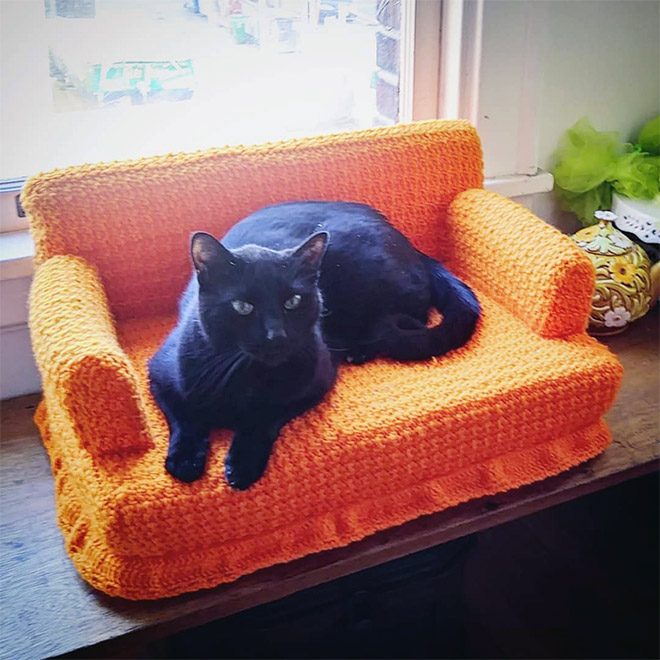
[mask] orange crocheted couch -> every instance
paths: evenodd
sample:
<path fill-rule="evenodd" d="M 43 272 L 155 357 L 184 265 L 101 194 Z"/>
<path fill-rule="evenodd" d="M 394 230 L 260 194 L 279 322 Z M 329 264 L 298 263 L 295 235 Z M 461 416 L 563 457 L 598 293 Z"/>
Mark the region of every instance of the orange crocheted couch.
<path fill-rule="evenodd" d="M 247 148 L 241 147 L 65 169 L 33 177 L 22 194 L 36 244 L 37 269 L 29 301 L 33 349 L 43 377 L 44 397 L 36 415 L 55 475 L 58 517 L 71 558 L 83 577 L 101 591 L 134 599 L 157 598 L 228 582 L 260 568 L 352 542 L 380 530 L 470 499 L 514 488 L 565 470 L 601 452 L 611 440 L 601 417 L 614 400 L 623 372 L 614 355 L 584 333 L 595 276 L 589 261 L 571 241 L 517 204 L 483 189 L 481 147 L 476 131 L 466 122 L 428 122 Z M 174 480 L 164 469 L 168 435 L 165 420 L 149 393 L 145 364 L 175 322 L 177 300 L 191 272 L 187 248 L 192 230 L 204 229 L 221 237 L 233 223 L 266 204 L 307 199 L 360 201 L 378 208 L 422 250 L 440 259 L 476 289 L 484 314 L 473 339 L 464 347 L 439 359 L 409 365 L 380 360 L 361 366 L 343 366 L 334 390 L 321 405 L 287 425 L 279 438 L 265 477 L 245 493 L 229 489 L 222 472 L 229 432 L 215 432 L 206 475 L 191 485 Z"/>

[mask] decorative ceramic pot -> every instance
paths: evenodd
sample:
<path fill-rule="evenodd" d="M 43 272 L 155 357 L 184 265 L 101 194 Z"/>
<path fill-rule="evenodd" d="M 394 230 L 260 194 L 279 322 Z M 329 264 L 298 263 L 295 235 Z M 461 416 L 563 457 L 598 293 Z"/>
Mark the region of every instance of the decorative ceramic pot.
<path fill-rule="evenodd" d="M 660 251 L 660 195 L 653 200 L 635 200 L 624 197 L 613 191 L 612 196 L 612 210 L 617 216 L 614 224 L 620 230 L 632 234 L 638 239 L 652 262 L 651 271 L 652 290 L 651 295 L 651 307 L 660 299 L 660 260 L 657 255 Z"/>
<path fill-rule="evenodd" d="M 584 228 L 571 237 L 588 255 L 596 267 L 596 282 L 589 322 L 590 331 L 595 334 L 613 334 L 624 331 L 629 323 L 643 316 L 649 309 L 651 302 L 651 264 L 644 250 L 612 225 L 617 216 L 613 212 L 599 211 L 595 214 L 600 224 Z"/>

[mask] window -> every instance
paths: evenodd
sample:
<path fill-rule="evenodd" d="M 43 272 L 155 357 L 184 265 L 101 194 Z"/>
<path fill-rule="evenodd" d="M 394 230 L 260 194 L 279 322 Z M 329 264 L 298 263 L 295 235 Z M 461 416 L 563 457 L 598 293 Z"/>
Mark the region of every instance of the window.
<path fill-rule="evenodd" d="M 411 0 L 403 0 L 2 0 L 2 31 L 3 155 L 1 181 L 75 163 L 126 158 L 230 144 L 247 143 L 390 124 L 400 119 L 401 40 L 409 26 L 404 25 Z"/>

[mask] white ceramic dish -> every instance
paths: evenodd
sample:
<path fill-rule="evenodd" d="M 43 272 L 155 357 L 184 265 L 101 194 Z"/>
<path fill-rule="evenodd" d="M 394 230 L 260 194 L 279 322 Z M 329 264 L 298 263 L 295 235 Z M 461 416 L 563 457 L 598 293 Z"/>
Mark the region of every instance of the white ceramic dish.
<path fill-rule="evenodd" d="M 614 192 L 612 198 L 612 211 L 618 216 L 614 224 L 621 230 L 635 234 L 638 238 L 646 243 L 660 244 L 660 199 L 648 200 L 635 200 L 621 196 Z"/>

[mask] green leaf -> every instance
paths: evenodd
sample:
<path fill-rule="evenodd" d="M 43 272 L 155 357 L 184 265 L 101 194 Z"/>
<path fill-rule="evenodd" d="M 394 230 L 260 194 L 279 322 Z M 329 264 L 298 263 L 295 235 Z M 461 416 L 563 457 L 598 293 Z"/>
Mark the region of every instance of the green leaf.
<path fill-rule="evenodd" d="M 660 115 L 652 119 L 645 125 L 640 134 L 638 139 L 638 143 L 642 150 L 652 155 L 660 155 Z"/>
<path fill-rule="evenodd" d="M 612 183 L 615 190 L 621 195 L 635 199 L 652 199 L 659 193 L 660 177 L 660 157 L 634 151 L 622 155 L 618 160 Z"/>
<path fill-rule="evenodd" d="M 618 146 L 619 136 L 617 132 L 600 132 L 595 130 L 587 118 L 582 118 L 563 134 L 554 156 L 556 163 L 553 172 L 557 186 L 563 190 L 578 193 L 585 193 L 594 189 L 614 176 L 619 147 Z"/>
<path fill-rule="evenodd" d="M 611 210 L 611 186 L 608 182 L 604 182 L 592 190 L 580 193 L 566 190 L 555 186 L 555 189 L 559 196 L 562 208 L 569 211 L 573 212 L 584 226 L 589 226 L 599 222 L 593 215 L 598 210 Z"/>

